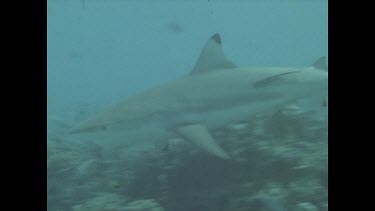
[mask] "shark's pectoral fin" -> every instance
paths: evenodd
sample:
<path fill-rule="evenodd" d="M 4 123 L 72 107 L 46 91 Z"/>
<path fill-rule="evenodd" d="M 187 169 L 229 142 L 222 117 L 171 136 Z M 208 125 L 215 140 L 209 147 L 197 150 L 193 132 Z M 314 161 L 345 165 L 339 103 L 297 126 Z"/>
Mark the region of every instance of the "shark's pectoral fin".
<path fill-rule="evenodd" d="M 291 103 L 287 104 L 281 108 L 277 110 L 276 111 L 272 116 L 273 117 L 280 115 L 285 115 L 298 114 L 302 112 L 300 107 L 298 106 L 294 103 Z"/>
<path fill-rule="evenodd" d="M 229 155 L 218 145 L 209 132 L 206 126 L 205 126 L 201 124 L 191 124 L 189 125 L 185 125 L 178 128 L 177 127 L 177 132 L 183 136 L 186 139 L 190 141 L 195 145 L 207 152 L 215 156 L 225 159 L 230 159 Z"/>

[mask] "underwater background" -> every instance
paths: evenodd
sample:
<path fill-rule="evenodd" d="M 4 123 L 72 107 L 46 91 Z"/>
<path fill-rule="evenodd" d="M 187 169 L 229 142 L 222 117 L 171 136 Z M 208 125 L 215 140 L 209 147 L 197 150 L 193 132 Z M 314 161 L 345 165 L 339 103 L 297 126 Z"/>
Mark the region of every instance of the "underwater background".
<path fill-rule="evenodd" d="M 221 34 L 225 55 L 239 66 L 276 66 L 303 67 L 311 65 L 317 58 L 328 55 L 328 6 L 325 0 L 125 0 L 48 0 L 47 15 L 47 65 L 48 135 L 47 139 L 48 205 L 49 211 L 194 211 L 279 211 L 328 210 L 327 174 L 327 107 L 320 107 L 306 102 L 296 110 L 282 112 L 271 118 L 263 116 L 213 131 L 217 140 L 229 153 L 237 155 L 238 162 L 228 162 L 206 156 L 187 144 L 176 142 L 165 149 L 165 145 L 132 146 L 130 150 L 72 137 L 65 134 L 73 127 L 107 106 L 147 89 L 187 74 L 191 71 L 207 39 L 216 32 Z"/>

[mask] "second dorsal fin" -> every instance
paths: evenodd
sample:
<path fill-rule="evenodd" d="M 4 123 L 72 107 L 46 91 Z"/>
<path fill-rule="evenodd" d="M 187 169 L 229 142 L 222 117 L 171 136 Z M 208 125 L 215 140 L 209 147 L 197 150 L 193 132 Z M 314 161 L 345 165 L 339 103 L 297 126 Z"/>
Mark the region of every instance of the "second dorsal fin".
<path fill-rule="evenodd" d="M 223 52 L 222 47 L 220 34 L 217 33 L 210 37 L 210 38 L 207 42 L 200 55 L 191 73 L 193 75 L 210 71 L 217 69 L 226 69 L 238 67 L 226 58 Z"/>

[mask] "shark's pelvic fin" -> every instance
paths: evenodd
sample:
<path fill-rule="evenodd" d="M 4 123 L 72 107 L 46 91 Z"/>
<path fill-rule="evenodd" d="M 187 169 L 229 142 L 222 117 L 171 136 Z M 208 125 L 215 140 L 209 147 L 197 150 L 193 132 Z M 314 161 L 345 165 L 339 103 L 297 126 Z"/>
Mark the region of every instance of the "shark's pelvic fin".
<path fill-rule="evenodd" d="M 205 126 L 201 124 L 190 124 L 192 125 L 187 125 L 177 128 L 177 132 L 183 136 L 186 139 L 190 141 L 197 146 L 207 152 L 215 156 L 225 159 L 230 159 L 230 156 L 218 145 L 209 132 L 206 126 Z"/>
<path fill-rule="evenodd" d="M 328 71 L 328 67 L 326 63 L 326 58 L 327 57 L 323 56 L 319 58 L 311 65 L 315 68 L 321 70 Z"/>
<path fill-rule="evenodd" d="M 208 40 L 199 57 L 191 73 L 191 75 L 202 73 L 217 69 L 226 69 L 238 67 L 226 58 L 223 52 L 220 34 L 216 33 Z"/>

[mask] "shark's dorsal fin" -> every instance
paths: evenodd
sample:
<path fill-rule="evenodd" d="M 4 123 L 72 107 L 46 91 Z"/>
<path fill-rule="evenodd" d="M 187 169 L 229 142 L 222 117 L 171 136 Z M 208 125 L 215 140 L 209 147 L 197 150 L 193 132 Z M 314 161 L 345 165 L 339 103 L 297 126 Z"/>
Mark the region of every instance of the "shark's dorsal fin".
<path fill-rule="evenodd" d="M 238 67 L 226 58 L 223 52 L 220 34 L 216 33 L 208 40 L 199 57 L 191 73 L 191 75 L 202 73 L 217 69 L 226 69 Z"/>
<path fill-rule="evenodd" d="M 323 56 L 319 58 L 312 64 L 313 67 L 317 69 L 322 70 L 328 71 L 328 67 L 326 63 L 326 58 L 327 57 Z"/>

